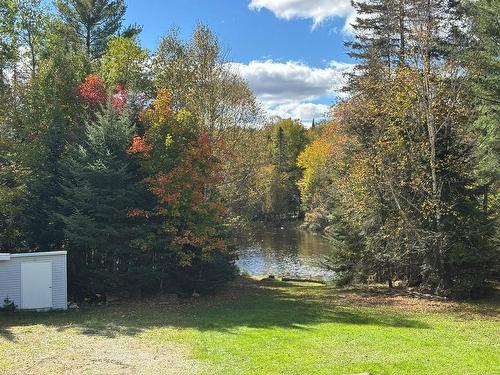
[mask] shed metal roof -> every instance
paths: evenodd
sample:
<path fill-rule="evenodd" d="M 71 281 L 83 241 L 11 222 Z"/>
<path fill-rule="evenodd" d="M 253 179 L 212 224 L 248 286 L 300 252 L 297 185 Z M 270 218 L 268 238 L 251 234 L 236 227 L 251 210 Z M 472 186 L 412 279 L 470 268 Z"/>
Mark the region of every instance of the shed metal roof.
<path fill-rule="evenodd" d="M 9 260 L 12 258 L 27 257 L 34 257 L 49 256 L 62 255 L 66 255 L 68 251 L 53 251 L 49 252 L 43 252 L 21 253 L 0 253 L 0 261 L 4 261 Z"/>

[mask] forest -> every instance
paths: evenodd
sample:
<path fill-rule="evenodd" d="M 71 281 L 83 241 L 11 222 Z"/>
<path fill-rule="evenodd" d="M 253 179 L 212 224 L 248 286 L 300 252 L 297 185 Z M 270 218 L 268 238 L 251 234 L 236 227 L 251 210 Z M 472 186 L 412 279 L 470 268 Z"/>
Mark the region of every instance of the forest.
<path fill-rule="evenodd" d="M 67 250 L 70 294 L 76 299 L 91 295 L 124 293 L 134 298 L 166 291 L 181 291 L 188 294 L 214 292 L 239 274 L 235 265 L 238 234 L 254 221 L 277 223 L 300 221 L 303 228 L 327 237 L 333 250 L 320 264 L 334 272 L 337 286 L 375 281 L 392 287 L 395 281 L 436 295 L 466 297 L 484 295 L 499 276 L 500 155 L 500 1 L 369 0 L 352 2 L 358 16 L 352 25 L 355 37 L 344 48 L 357 65 L 346 76 L 342 94 L 331 106 L 328 118 L 306 126 L 297 119 L 268 116 L 249 86 L 233 67 L 225 46 L 208 26 L 200 22 L 187 40 L 175 28 L 162 36 L 154 52 L 140 45 L 141 26 L 125 22 L 126 3 L 122 0 L 56 0 L 51 4 L 41 0 L 0 0 L 0 252 Z"/>

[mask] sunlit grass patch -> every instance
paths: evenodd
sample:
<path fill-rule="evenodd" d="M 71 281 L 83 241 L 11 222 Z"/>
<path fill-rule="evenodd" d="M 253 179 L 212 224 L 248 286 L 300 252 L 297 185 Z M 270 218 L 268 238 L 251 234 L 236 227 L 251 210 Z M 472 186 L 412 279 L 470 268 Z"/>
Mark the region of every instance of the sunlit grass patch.
<path fill-rule="evenodd" d="M 239 280 L 222 293 L 165 306 L 150 302 L 86 308 L 76 312 L 37 314 L 22 313 L 0 317 L 0 372 L 45 373 L 60 373 L 69 367 L 75 373 L 126 373 L 285 374 L 348 374 L 366 372 L 381 374 L 492 374 L 500 372 L 500 323 L 497 317 L 499 302 L 456 303 L 420 300 L 407 297 L 372 294 L 366 290 L 341 290 L 315 284 L 249 280 Z"/>

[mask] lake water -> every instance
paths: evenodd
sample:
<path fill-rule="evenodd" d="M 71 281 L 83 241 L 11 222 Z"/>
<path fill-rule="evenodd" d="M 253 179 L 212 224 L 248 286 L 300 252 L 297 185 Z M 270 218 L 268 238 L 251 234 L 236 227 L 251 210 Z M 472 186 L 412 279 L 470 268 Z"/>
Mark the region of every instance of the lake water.
<path fill-rule="evenodd" d="M 318 234 L 298 229 L 297 225 L 291 224 L 280 226 L 264 223 L 256 225 L 247 233 L 238 249 L 239 258 L 237 264 L 242 271 L 251 275 L 269 275 L 305 278 L 319 278 L 328 279 L 334 274 L 320 266 L 320 260 L 331 251 L 331 244 Z"/>

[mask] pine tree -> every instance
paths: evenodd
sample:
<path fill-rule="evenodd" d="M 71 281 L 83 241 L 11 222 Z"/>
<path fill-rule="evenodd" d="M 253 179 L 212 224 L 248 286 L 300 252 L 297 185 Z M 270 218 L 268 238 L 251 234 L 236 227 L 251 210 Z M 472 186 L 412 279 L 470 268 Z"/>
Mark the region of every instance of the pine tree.
<path fill-rule="evenodd" d="M 408 0 L 369 0 L 365 1 L 352 1 L 358 15 L 355 22 L 352 26 L 355 31 L 355 37 L 353 41 L 346 42 L 346 46 L 350 48 L 349 56 L 358 60 L 354 73 L 350 74 L 349 84 L 345 89 L 349 91 L 355 88 L 358 77 L 368 73 L 374 74 L 373 66 L 379 66 L 378 72 L 381 78 L 385 75 L 390 75 L 393 68 L 405 64 L 407 45 L 406 37 L 407 29 L 407 6 Z"/>
<path fill-rule="evenodd" d="M 84 43 L 87 55 L 93 59 L 100 57 L 105 51 L 109 40 L 121 31 L 123 18 L 126 11 L 126 3 L 122 0 L 56 0 L 56 6 L 62 19 Z M 132 36 L 137 34 L 141 30 L 136 26 L 131 26 L 123 32 L 127 36 Z"/>

